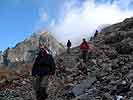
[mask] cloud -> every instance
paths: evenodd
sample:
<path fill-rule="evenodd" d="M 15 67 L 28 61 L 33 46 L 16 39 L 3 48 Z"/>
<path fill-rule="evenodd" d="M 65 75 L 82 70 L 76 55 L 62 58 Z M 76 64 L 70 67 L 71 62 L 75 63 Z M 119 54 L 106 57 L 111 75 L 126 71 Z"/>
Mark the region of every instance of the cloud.
<path fill-rule="evenodd" d="M 39 11 L 38 18 L 34 26 L 33 31 L 36 31 L 37 33 L 41 31 L 43 31 L 49 20 L 49 16 L 47 11 L 43 8 L 40 8 Z M 51 23 L 52 23 L 52 22 L 51 21 Z M 49 25 L 50 27 L 50 24 Z M 45 30 L 46 30 L 46 29 L 45 28 Z"/>
<path fill-rule="evenodd" d="M 83 2 L 80 0 L 81 6 L 77 5 L 78 0 L 70 0 L 64 4 L 61 9 L 60 15 L 57 20 L 52 20 L 50 25 L 49 26 L 50 31 L 52 31 L 53 32 L 55 37 L 60 41 L 64 43 L 69 39 L 72 40 L 72 41 L 74 45 L 78 44 L 80 40 L 82 40 L 83 37 L 88 37 L 92 36 L 94 32 L 100 25 L 113 24 L 121 21 L 128 17 L 129 17 L 133 16 L 133 10 L 128 9 L 128 5 L 133 1 L 131 0 L 114 0 L 113 2 L 109 3 L 96 4 L 96 1 L 94 0 L 83 0 Z"/>
<path fill-rule="evenodd" d="M 48 21 L 48 14 L 43 8 L 41 9 L 40 10 L 39 16 L 40 18 L 39 17 L 40 21 L 44 22 Z"/>

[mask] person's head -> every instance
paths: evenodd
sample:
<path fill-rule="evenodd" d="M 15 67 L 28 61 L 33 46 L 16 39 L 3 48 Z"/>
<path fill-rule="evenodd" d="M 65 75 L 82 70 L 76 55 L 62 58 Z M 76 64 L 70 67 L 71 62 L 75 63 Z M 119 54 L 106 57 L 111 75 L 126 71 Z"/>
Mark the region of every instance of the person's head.
<path fill-rule="evenodd" d="M 70 42 L 70 40 L 67 41 Z"/>
<path fill-rule="evenodd" d="M 37 55 L 42 56 L 44 56 L 48 54 L 47 50 L 43 48 L 40 48 L 39 54 Z"/>
<path fill-rule="evenodd" d="M 47 46 L 41 44 L 40 46 L 39 44 L 39 54 L 37 55 L 44 56 L 49 53 L 48 50 Z"/>
<path fill-rule="evenodd" d="M 59 58 L 59 62 L 63 62 L 63 59 L 61 58 Z"/>
<path fill-rule="evenodd" d="M 86 40 L 87 39 L 83 38 L 83 42 L 86 42 Z"/>
<path fill-rule="evenodd" d="M 79 62 L 81 60 L 78 58 L 77 57 L 76 62 Z"/>

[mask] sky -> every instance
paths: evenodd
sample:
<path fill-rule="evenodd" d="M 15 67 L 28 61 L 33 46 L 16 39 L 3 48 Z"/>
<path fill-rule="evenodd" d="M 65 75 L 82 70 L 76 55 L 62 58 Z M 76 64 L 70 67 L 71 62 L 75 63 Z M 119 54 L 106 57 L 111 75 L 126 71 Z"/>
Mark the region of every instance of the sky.
<path fill-rule="evenodd" d="M 133 16 L 133 0 L 0 0 L 0 50 L 4 50 L 8 47 L 12 47 L 19 42 L 30 36 L 30 35 L 39 31 L 46 30 L 52 32 L 52 35 L 58 40 L 64 44 L 65 44 L 68 39 L 72 40 L 73 45 L 77 45 L 82 39 L 80 38 L 89 37 L 93 35 L 95 30 L 100 28 L 102 26 L 116 23 L 122 21 L 126 18 Z"/>

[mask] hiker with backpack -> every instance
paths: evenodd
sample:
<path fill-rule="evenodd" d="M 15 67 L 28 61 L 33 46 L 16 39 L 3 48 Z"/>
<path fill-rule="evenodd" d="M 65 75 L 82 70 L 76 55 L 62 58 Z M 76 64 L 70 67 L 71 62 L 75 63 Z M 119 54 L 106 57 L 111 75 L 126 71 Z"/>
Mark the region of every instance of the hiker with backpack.
<path fill-rule="evenodd" d="M 98 35 L 99 33 L 97 29 L 94 34 L 94 41 L 95 39 Z"/>
<path fill-rule="evenodd" d="M 83 41 L 80 45 L 80 49 L 82 54 L 81 55 L 82 58 L 84 63 L 86 63 L 88 51 L 90 47 L 89 46 L 89 45 L 86 40 L 87 39 L 83 38 Z"/>
<path fill-rule="evenodd" d="M 53 77 L 53 76 L 55 72 L 55 63 L 53 58 L 52 55 L 49 54 L 47 49 L 45 48 L 40 48 L 40 50 L 37 57 L 36 57 L 35 61 L 33 65 L 32 71 L 33 81 L 33 87 L 35 91 L 36 95 L 36 99 L 39 100 L 45 100 L 48 96 L 47 92 L 48 84 L 48 79 Z"/>
<path fill-rule="evenodd" d="M 67 45 L 67 52 L 69 55 L 70 51 L 71 44 L 70 40 L 68 40 Z"/>

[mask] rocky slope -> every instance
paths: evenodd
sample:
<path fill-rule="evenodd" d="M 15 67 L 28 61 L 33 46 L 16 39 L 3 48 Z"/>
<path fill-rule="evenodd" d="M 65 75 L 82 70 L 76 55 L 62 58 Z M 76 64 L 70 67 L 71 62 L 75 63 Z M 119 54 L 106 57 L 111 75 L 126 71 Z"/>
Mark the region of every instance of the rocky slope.
<path fill-rule="evenodd" d="M 133 18 L 128 18 L 122 22 L 105 28 L 100 32 L 98 34 L 93 40 L 88 42 L 92 45 L 93 49 L 89 52 L 88 57 L 87 63 L 85 65 L 80 58 L 80 52 L 79 47 L 76 47 L 72 49 L 70 54 L 65 53 L 65 52 L 59 55 L 58 56 L 56 60 L 57 60 L 57 68 L 56 73 L 54 79 L 50 81 L 49 88 L 49 96 L 48 100 L 115 100 L 115 97 L 121 97 L 125 99 L 123 100 L 133 100 Z M 31 87 L 31 83 L 32 77 L 28 74 L 22 74 L 19 78 L 11 82 L 9 86 L 7 85 L 6 86 L 1 88 L 0 95 L 0 99 L 5 100 L 34 100 L 36 96 L 32 95 L 33 91 Z M 62 66 L 66 67 L 64 72 L 60 72 L 59 68 Z M 85 69 L 79 69 L 79 67 L 83 67 Z M 26 94 L 27 95 L 26 97 L 22 96 Z"/>
<path fill-rule="evenodd" d="M 80 66 L 85 66 L 87 68 L 87 73 L 89 73 L 86 75 L 82 73 L 79 73 L 79 70 L 75 68 L 77 68 L 79 62 L 80 63 L 80 61 L 77 62 L 72 60 L 70 61 L 70 58 L 79 58 L 79 55 L 78 54 L 80 54 L 80 52 L 78 47 L 76 48 L 71 51 L 71 54 L 63 54 L 62 57 L 61 57 L 63 60 L 66 68 L 64 79 L 60 79 L 60 82 L 58 82 L 56 79 L 55 84 L 59 83 L 59 84 L 63 84 L 62 87 L 59 87 L 60 85 L 56 86 L 60 88 L 60 95 L 57 95 L 57 97 L 59 100 L 62 99 L 63 100 L 114 100 L 115 97 L 123 97 L 124 98 L 124 100 L 132 100 L 133 99 L 133 18 L 129 18 L 120 23 L 105 28 L 89 43 L 93 45 L 93 48 L 92 51 L 88 54 L 88 61 L 86 65 L 82 64 Z M 68 66 L 70 66 L 69 63 L 73 63 L 71 64 L 72 65 L 71 68 L 68 68 Z M 68 62 L 68 60 L 64 58 L 68 58 L 69 57 L 69 63 L 65 63 L 65 62 Z M 50 100 L 54 100 L 54 99 L 50 99 Z M 54 93 L 57 93 L 57 92 L 54 92 Z M 61 81 L 62 83 L 60 83 Z M 57 89 L 59 91 L 59 89 Z M 55 98 L 55 97 L 52 97 Z"/>

